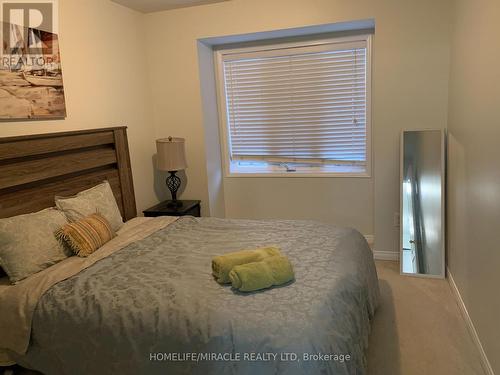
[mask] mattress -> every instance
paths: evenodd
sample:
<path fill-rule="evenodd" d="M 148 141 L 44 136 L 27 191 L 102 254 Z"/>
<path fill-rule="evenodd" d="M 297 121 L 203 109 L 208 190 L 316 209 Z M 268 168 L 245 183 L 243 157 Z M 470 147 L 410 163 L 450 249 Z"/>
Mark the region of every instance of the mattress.
<path fill-rule="evenodd" d="M 366 364 L 364 351 L 367 347 L 370 323 L 378 303 L 378 282 L 371 251 L 362 235 L 352 229 L 306 221 L 255 221 L 184 217 L 143 239 L 131 243 L 71 277 L 55 284 L 42 295 L 33 314 L 30 345 L 25 354 L 11 353 L 19 364 L 49 374 L 273 374 L 366 374 Z M 213 256 L 241 249 L 248 249 L 270 245 L 279 246 L 295 267 L 296 281 L 288 285 L 250 294 L 240 293 L 216 283 L 211 275 L 211 260 Z"/>

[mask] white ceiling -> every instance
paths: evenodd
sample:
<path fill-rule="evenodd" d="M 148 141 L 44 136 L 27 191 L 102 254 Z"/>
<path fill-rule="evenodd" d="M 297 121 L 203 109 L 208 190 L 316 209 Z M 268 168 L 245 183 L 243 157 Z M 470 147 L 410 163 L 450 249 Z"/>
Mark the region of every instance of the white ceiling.
<path fill-rule="evenodd" d="M 171 9 L 193 6 L 226 1 L 230 0 L 110 0 L 114 2 L 136 10 L 141 12 L 146 13 L 161 11 Z"/>

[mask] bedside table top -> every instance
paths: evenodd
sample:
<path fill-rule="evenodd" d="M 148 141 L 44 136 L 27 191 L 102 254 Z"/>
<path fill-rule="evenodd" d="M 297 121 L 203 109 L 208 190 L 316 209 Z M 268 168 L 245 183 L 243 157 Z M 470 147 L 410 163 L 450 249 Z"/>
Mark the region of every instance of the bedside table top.
<path fill-rule="evenodd" d="M 167 206 L 170 201 L 165 201 L 143 211 L 144 214 L 151 213 L 158 213 L 169 214 L 173 216 L 177 215 L 181 216 L 195 207 L 201 204 L 201 200 L 179 200 L 179 202 L 182 202 L 182 206 L 178 207 L 169 207 Z"/>

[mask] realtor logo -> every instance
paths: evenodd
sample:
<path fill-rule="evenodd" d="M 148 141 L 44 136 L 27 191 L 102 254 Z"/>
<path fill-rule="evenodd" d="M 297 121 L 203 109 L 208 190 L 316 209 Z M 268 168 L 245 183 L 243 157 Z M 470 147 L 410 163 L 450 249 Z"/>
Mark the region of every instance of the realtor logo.
<path fill-rule="evenodd" d="M 8 55 L 17 54 L 21 49 L 24 53 L 31 54 L 40 53 L 41 47 L 35 36 L 41 33 L 52 34 L 57 34 L 56 25 L 56 19 L 57 3 L 52 0 L 39 1 L 33 0 L 29 2 L 18 0 L 0 0 L 1 8 L 2 34 L 2 53 Z M 52 53 L 52 43 L 48 43 L 43 46 L 45 53 Z"/>

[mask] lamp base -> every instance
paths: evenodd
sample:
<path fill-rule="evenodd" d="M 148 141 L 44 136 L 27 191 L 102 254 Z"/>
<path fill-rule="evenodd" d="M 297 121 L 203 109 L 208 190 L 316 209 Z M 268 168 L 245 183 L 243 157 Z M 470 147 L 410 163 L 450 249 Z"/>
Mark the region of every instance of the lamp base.
<path fill-rule="evenodd" d="M 177 171 L 169 171 L 169 175 L 166 180 L 166 184 L 171 193 L 172 199 L 170 202 L 174 202 L 174 206 L 168 206 L 171 207 L 179 207 L 177 202 L 177 192 L 179 188 L 181 185 L 181 179 L 177 176 L 176 175 Z M 179 204 L 182 205 L 182 202 Z"/>

